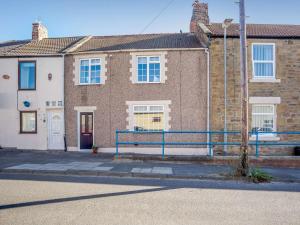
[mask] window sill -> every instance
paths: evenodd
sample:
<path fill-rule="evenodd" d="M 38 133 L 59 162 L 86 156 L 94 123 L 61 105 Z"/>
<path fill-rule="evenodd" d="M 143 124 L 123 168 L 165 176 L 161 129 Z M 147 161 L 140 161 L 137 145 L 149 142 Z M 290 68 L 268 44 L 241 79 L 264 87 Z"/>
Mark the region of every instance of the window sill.
<path fill-rule="evenodd" d="M 280 139 L 280 137 L 276 136 L 263 136 L 259 135 L 258 138 L 259 141 L 279 141 Z M 256 141 L 256 136 L 254 135 L 250 137 L 249 140 L 252 141 Z"/>
<path fill-rule="evenodd" d="M 136 82 L 133 84 L 161 84 L 164 82 Z"/>
<path fill-rule="evenodd" d="M 19 132 L 19 134 L 37 134 L 37 132 Z"/>
<path fill-rule="evenodd" d="M 96 86 L 94 85 L 98 86 L 96 85 L 102 85 L 102 83 L 89 83 L 83 84 L 79 83 L 75 85 L 80 86 Z"/>
<path fill-rule="evenodd" d="M 254 78 L 249 80 L 251 81 L 249 82 L 254 83 L 260 82 L 263 83 L 263 82 L 270 83 L 280 83 L 281 81 L 280 79 L 270 78 L 265 79 L 259 78 Z"/>

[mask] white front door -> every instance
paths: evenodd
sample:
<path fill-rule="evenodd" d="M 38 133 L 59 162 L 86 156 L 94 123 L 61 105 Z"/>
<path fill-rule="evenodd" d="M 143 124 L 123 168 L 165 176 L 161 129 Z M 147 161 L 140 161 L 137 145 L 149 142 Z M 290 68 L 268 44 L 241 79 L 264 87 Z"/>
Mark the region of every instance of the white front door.
<path fill-rule="evenodd" d="M 64 148 L 64 137 L 63 126 L 64 128 L 63 119 L 63 112 L 59 111 L 48 111 L 48 149 L 59 149 L 63 150 Z"/>

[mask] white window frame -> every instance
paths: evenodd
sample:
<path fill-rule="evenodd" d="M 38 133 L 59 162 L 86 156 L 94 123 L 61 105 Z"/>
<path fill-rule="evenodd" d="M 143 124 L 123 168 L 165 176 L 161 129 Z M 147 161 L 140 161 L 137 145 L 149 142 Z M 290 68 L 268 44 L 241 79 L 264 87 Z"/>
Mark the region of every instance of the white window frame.
<path fill-rule="evenodd" d="M 133 128 L 132 128 L 134 131 L 135 123 L 134 116 L 135 118 L 135 113 L 163 113 L 163 119 L 164 121 L 163 126 L 163 130 L 166 130 L 165 123 L 166 117 L 165 106 L 163 105 L 146 105 L 142 104 L 140 105 L 136 104 L 132 106 L 133 114 L 132 113 L 133 117 Z M 147 109 L 143 111 L 135 111 L 135 107 L 146 107 Z M 162 107 L 162 110 L 150 111 L 150 107 Z M 155 131 L 157 130 L 152 130 Z"/>
<path fill-rule="evenodd" d="M 136 56 L 136 63 L 137 61 L 136 66 L 136 83 L 161 83 L 162 79 L 161 76 L 162 72 L 161 61 L 161 56 L 159 55 L 146 55 L 148 56 L 138 55 L 140 56 Z M 150 65 L 150 57 L 158 57 L 159 59 L 159 61 L 151 61 L 155 63 L 159 62 L 160 66 L 160 72 L 159 81 L 154 82 L 150 82 L 149 80 L 150 74 L 149 72 L 150 68 L 149 63 Z M 147 80 L 145 81 L 139 81 L 138 78 L 138 68 L 139 62 L 138 64 L 139 58 L 147 58 Z"/>
<path fill-rule="evenodd" d="M 273 132 L 276 132 L 277 124 L 276 125 L 277 117 L 276 108 L 276 104 L 252 104 L 251 120 L 252 119 L 253 121 L 253 115 L 273 115 Z M 253 106 L 272 106 L 273 110 L 273 113 L 253 113 Z M 274 133 L 259 133 L 259 136 L 276 136 L 276 134 Z M 252 129 L 252 120 L 251 122 L 251 131 Z M 255 134 L 252 134 L 252 136 L 255 136 Z"/>
<path fill-rule="evenodd" d="M 101 58 L 87 58 L 83 59 L 80 59 L 79 62 L 79 85 L 96 85 L 101 84 L 101 78 L 102 80 L 101 73 L 102 67 L 101 62 Z M 91 61 L 94 60 L 99 60 L 100 62 L 99 61 L 100 69 L 100 79 L 99 83 L 91 83 Z M 89 62 L 89 74 L 88 72 L 89 76 L 89 82 L 87 83 L 82 83 L 81 80 L 81 63 L 82 61 L 86 61 L 88 60 Z"/>
<path fill-rule="evenodd" d="M 253 79 L 258 80 L 264 80 L 268 79 L 272 80 L 276 79 L 276 47 L 275 43 L 252 43 L 252 75 Z M 269 45 L 273 46 L 273 60 L 254 60 L 254 46 L 256 45 Z M 255 66 L 254 68 L 255 63 L 272 63 L 273 65 L 273 76 L 256 76 L 255 73 Z"/>

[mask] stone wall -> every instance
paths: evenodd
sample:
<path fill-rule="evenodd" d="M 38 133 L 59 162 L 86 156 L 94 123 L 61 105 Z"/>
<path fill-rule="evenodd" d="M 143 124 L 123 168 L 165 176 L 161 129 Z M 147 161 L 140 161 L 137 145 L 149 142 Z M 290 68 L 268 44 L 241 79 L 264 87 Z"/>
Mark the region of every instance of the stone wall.
<path fill-rule="evenodd" d="M 249 97 L 280 97 L 281 103 L 276 106 L 277 118 L 276 117 L 277 131 L 300 131 L 300 40 L 292 39 L 248 39 L 248 45 L 247 49 L 248 61 L 249 91 Z M 213 38 L 211 41 L 210 51 L 211 79 L 211 130 L 224 130 L 224 47 L 222 38 Z M 240 119 L 241 115 L 240 104 L 240 72 L 239 65 L 240 59 L 239 38 L 228 38 L 227 47 L 227 100 L 227 124 L 228 130 L 240 130 Z M 253 82 L 252 77 L 252 56 L 251 43 L 265 43 L 275 43 L 276 47 L 276 80 L 273 82 Z M 263 153 L 268 154 L 270 149 L 273 153 L 277 153 L 283 149 L 285 154 L 291 152 L 291 148 L 268 147 L 264 149 Z M 300 135 L 280 135 L 280 140 L 300 140 Z M 249 104 L 249 124 L 251 127 L 251 104 Z M 218 135 L 215 140 L 223 141 L 223 135 Z M 230 140 L 238 140 L 241 138 L 237 136 Z"/>

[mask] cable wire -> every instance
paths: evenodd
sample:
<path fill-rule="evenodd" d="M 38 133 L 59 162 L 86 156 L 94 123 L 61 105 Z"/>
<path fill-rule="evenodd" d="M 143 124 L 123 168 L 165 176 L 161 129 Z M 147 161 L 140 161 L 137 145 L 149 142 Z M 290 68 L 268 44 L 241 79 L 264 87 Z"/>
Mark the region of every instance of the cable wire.
<path fill-rule="evenodd" d="M 176 0 L 170 0 L 167 5 L 163 8 L 162 9 L 147 25 L 141 30 L 140 34 L 141 34 L 150 26 L 151 26 L 154 21 L 160 16 L 161 16 L 164 11 L 168 8 L 169 8 L 169 6 Z"/>

